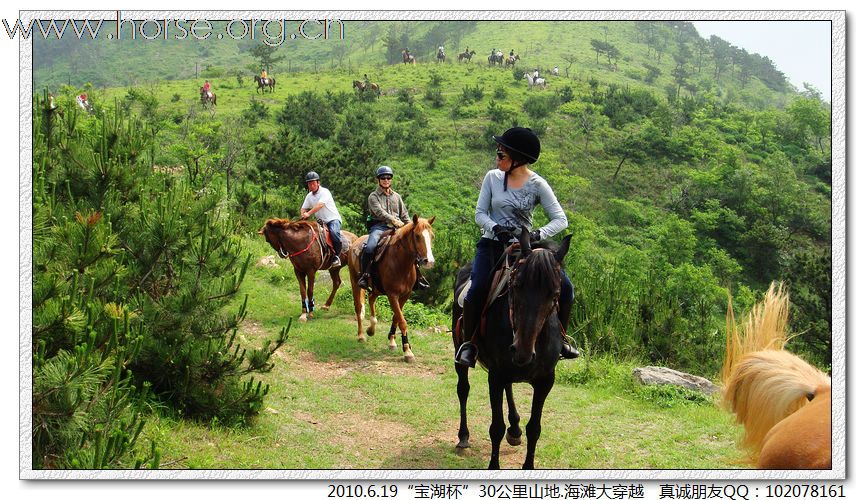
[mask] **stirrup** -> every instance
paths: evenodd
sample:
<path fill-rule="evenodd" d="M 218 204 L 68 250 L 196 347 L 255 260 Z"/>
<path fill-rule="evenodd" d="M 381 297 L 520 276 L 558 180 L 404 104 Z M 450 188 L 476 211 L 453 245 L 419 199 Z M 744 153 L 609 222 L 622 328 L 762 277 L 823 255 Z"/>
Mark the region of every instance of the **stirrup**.
<path fill-rule="evenodd" d="M 369 273 L 364 273 L 358 280 L 358 286 L 368 291 L 371 291 L 371 287 L 369 281 L 371 277 Z"/>
<path fill-rule="evenodd" d="M 574 359 L 578 358 L 581 354 L 577 348 L 572 344 L 573 340 L 572 338 L 563 333 L 563 342 L 562 347 L 560 352 L 560 356 L 564 359 Z"/>
<path fill-rule="evenodd" d="M 458 349 L 455 355 L 454 363 L 472 368 L 475 366 L 477 358 L 477 346 L 476 346 L 470 342 L 464 342 Z"/>
<path fill-rule="evenodd" d="M 331 262 L 330 267 L 332 268 L 341 266 L 341 262 L 338 256 L 335 256 Z"/>

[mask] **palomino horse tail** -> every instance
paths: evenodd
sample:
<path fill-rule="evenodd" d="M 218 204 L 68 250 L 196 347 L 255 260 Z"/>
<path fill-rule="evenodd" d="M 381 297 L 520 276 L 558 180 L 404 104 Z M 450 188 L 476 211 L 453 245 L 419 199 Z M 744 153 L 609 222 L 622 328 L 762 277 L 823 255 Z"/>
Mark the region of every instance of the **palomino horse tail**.
<path fill-rule="evenodd" d="M 759 465 L 760 454 L 764 447 L 767 435 L 777 424 L 802 408 L 818 394 L 828 394 L 830 386 L 829 377 L 797 356 L 782 349 L 788 339 L 785 333 L 788 316 L 789 297 L 782 287 L 772 283 L 762 304 L 755 306 L 740 330 L 736 324 L 730 300 L 727 315 L 727 348 L 722 373 L 723 390 L 721 404 L 735 415 L 737 422 L 743 425 L 745 433 L 740 446 L 749 452 L 751 461 Z M 809 439 L 803 435 L 798 439 Z"/>

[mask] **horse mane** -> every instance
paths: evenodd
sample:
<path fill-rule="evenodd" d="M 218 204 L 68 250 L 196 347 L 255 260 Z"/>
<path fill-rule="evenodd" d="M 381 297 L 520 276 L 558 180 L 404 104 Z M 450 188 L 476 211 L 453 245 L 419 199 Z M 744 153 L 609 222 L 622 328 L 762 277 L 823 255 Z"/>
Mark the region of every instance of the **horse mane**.
<path fill-rule="evenodd" d="M 785 333 L 789 309 L 789 296 L 782 286 L 772 282 L 762 303 L 755 305 L 740 329 L 735 320 L 732 307 L 732 299 L 728 297 L 726 353 L 721 374 L 722 389 L 721 405 L 736 415 L 736 420 L 744 426 L 745 432 L 740 445 L 750 453 L 751 460 L 755 463 L 767 433 L 779 422 L 804 406 L 819 392 L 828 391 L 831 386 L 829 377 L 797 356 L 782 349 L 789 339 Z"/>
<path fill-rule="evenodd" d="M 529 287 L 533 289 L 549 288 L 551 283 L 557 283 L 560 278 L 559 266 L 556 260 L 554 252 L 543 248 L 539 248 L 534 250 L 526 257 L 525 262 L 520 265 L 521 269 L 516 277 L 517 285 L 521 287 Z"/>
<path fill-rule="evenodd" d="M 262 229 L 262 233 L 265 229 L 286 230 L 298 230 L 304 227 L 308 227 L 313 230 L 317 228 L 317 224 L 311 221 L 303 220 L 293 221 L 289 219 L 271 218 L 266 221 L 265 225 Z"/>

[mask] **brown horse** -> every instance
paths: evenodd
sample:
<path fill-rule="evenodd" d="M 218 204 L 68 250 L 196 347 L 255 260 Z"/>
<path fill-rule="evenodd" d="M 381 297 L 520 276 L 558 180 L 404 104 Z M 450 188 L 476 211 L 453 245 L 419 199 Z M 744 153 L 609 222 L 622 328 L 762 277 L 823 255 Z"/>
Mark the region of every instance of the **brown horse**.
<path fill-rule="evenodd" d="M 353 80 L 353 88 L 358 90 L 358 92 L 364 92 L 367 88 L 371 91 L 373 91 L 376 95 L 380 95 L 380 89 L 378 85 L 374 83 L 370 82 L 368 87 L 362 82 L 358 80 Z"/>
<path fill-rule="evenodd" d="M 276 84 L 275 78 L 269 77 L 266 79 L 261 78 L 259 75 L 254 75 L 254 81 L 258 84 L 257 90 L 256 88 L 257 93 L 269 88 L 271 92 L 274 92 L 274 88 Z"/>
<path fill-rule="evenodd" d="M 520 56 L 518 55 L 514 55 L 512 56 L 508 56 L 505 61 L 505 65 L 508 66 L 515 66 L 516 61 L 520 60 Z"/>
<path fill-rule="evenodd" d="M 200 98 L 202 106 L 204 107 L 208 104 L 215 107 L 217 103 L 216 98 L 216 94 L 212 90 L 209 92 L 206 91 L 203 86 L 200 89 Z"/>
<path fill-rule="evenodd" d="M 464 60 L 466 60 L 466 62 L 470 62 L 472 57 L 476 52 L 473 50 L 462 53 L 461 52 L 458 56 L 458 62 L 461 62 L 460 63 Z"/>
<path fill-rule="evenodd" d="M 402 52 L 402 56 L 404 64 L 416 64 L 416 59 L 414 55 L 410 55 L 408 51 L 404 49 Z"/>
<path fill-rule="evenodd" d="M 294 272 L 299 284 L 302 306 L 301 322 L 313 316 L 315 305 L 313 297 L 316 271 L 328 269 L 332 281 L 332 290 L 323 308 L 325 311 L 329 308 L 341 283 L 339 272 L 347 261 L 349 247 L 358 237 L 349 231 L 341 231 L 343 246 L 340 258 L 342 264 L 339 267 L 327 269 L 332 257 L 332 250 L 324 243 L 320 225 L 313 221 L 293 221 L 282 219 L 270 218 L 259 232 L 282 258 L 289 258 L 294 268 Z"/>
<path fill-rule="evenodd" d="M 744 426 L 745 432 L 741 445 L 749 454 L 749 461 L 759 469 L 831 469 L 831 383 L 829 377 L 797 356 L 782 349 L 787 340 L 784 332 L 787 323 L 789 298 L 784 290 L 772 283 L 762 305 L 755 305 L 740 335 L 730 304 L 727 315 L 727 345 L 722 374 L 724 385 L 722 404 L 736 415 L 736 420 Z"/>
<path fill-rule="evenodd" d="M 396 350 L 395 333 L 398 326 L 402 335 L 403 356 L 406 362 L 412 362 L 414 358 L 408 338 L 407 323 L 401 311 L 412 291 L 416 278 L 416 262 L 430 268 L 435 262 L 432 251 L 433 231 L 431 227 L 435 217 L 428 220 L 414 215 L 411 222 L 394 231 L 381 259 L 377 264 L 376 279 L 372 279 L 373 289 L 369 294 L 370 322 L 366 332 L 367 336 L 374 336 L 376 323 L 375 299 L 380 295 L 387 295 L 393 314 L 393 319 L 388 337 L 390 350 Z M 352 244 L 348 257 L 351 284 L 357 323 L 357 338 L 361 343 L 366 340 L 362 331 L 364 312 L 364 290 L 356 284 L 362 273 L 360 259 L 367 236 L 363 235 Z"/>

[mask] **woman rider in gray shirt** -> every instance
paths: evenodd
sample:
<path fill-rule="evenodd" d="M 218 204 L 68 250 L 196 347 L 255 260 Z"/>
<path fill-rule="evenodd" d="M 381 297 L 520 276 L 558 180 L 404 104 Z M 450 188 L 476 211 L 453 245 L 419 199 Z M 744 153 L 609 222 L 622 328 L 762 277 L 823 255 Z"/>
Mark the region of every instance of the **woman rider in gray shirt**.
<path fill-rule="evenodd" d="M 455 362 L 462 365 L 474 367 L 477 357 L 477 348 L 474 342 L 484 302 L 489 291 L 489 278 L 494 266 L 507 246 L 517 240 L 513 233 L 523 226 L 531 229 L 533 225 L 533 209 L 540 203 L 550 220 L 547 225 L 531 231 L 531 242 L 552 237 L 567 227 L 568 223 L 566 216 L 550 186 L 542 177 L 528 168 L 528 164 L 536 162 L 540 153 L 540 142 L 536 134 L 529 128 L 515 127 L 492 139 L 498 144 L 496 155 L 497 169 L 491 170 L 485 175 L 476 207 L 475 221 L 484 231 L 476 247 L 476 254 L 472 264 L 471 284 L 464 301 L 463 328 L 469 341 L 462 344 L 456 353 Z M 558 313 L 561 324 L 566 328 L 573 301 L 573 285 L 562 270 L 562 287 L 560 295 Z M 576 358 L 580 353 L 564 339 L 561 355 L 568 359 Z"/>

